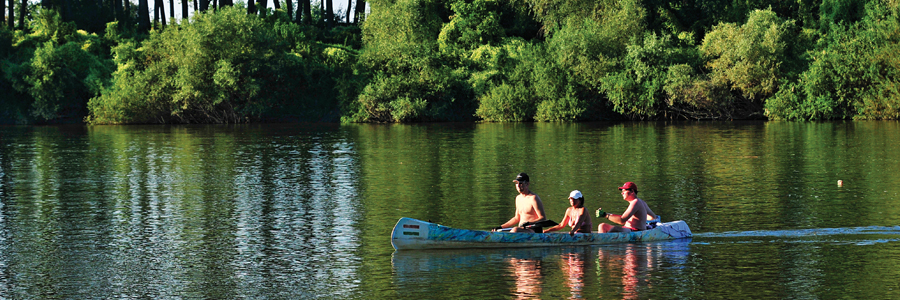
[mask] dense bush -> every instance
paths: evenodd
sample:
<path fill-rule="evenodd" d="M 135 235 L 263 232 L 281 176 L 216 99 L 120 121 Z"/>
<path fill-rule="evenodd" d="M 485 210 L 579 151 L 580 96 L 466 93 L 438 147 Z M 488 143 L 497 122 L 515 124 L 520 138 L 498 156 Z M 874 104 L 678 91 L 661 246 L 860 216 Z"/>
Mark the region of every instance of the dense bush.
<path fill-rule="evenodd" d="M 40 121 L 52 121 L 64 119 L 79 119 L 87 113 L 86 106 L 87 100 L 97 94 L 108 80 L 113 69 L 112 65 L 106 57 L 104 40 L 96 35 L 77 30 L 72 22 L 62 22 L 58 14 L 51 10 L 39 10 L 31 24 L 32 32 L 28 34 L 19 31 L 14 39 L 10 55 L 3 67 L 6 83 L 16 93 L 4 95 L 14 112 L 12 117 L 18 122 L 28 122 L 33 119 Z"/>
<path fill-rule="evenodd" d="M 299 119 L 317 118 L 337 108 L 336 92 L 320 86 L 335 87 L 333 72 L 346 72 L 355 62 L 351 50 L 325 47 L 306 37 L 299 25 L 278 20 L 268 23 L 254 15 L 248 15 L 240 8 L 224 8 L 214 13 L 198 13 L 187 24 L 171 25 L 165 32 L 153 31 L 149 38 L 140 43 L 125 42 L 113 49 L 118 70 L 113 74 L 112 84 L 88 104 L 92 114 L 87 120 L 92 123 L 229 123 L 259 120 L 268 117 L 283 117 L 286 112 L 294 112 Z"/>
<path fill-rule="evenodd" d="M 866 6 L 866 15 L 860 22 L 833 24 L 821 40 L 815 50 L 811 52 L 812 60 L 808 70 L 801 75 L 799 81 L 786 83 L 776 96 L 767 103 L 767 115 L 774 119 L 792 119 L 809 120 L 832 119 L 900 119 L 900 59 L 897 55 L 900 51 L 900 11 L 896 2 L 873 1 Z"/>
<path fill-rule="evenodd" d="M 892 0 L 815 0 L 793 1 L 759 0 L 704 0 L 675 2 L 659 0 L 372 0 L 364 23 L 332 26 L 321 9 L 315 10 L 310 25 L 297 25 L 282 9 L 263 16 L 247 15 L 244 8 L 224 7 L 145 33 L 137 29 L 135 11 L 125 12 L 117 22 L 108 23 L 103 36 L 78 30 L 78 26 L 96 28 L 90 13 L 73 11 L 63 18 L 49 10 L 36 10 L 26 17 L 30 22 L 26 30 L 0 30 L 0 88 L 8 92 L 0 94 L 0 123 L 47 122 L 83 119 L 92 123 L 306 121 L 383 122 L 454 121 L 571 121 L 623 119 L 726 119 L 759 118 L 799 120 L 844 119 L 900 119 L 899 2 Z M 79 10 L 103 4 L 80 1 L 74 7 Z"/>
<path fill-rule="evenodd" d="M 693 74 L 693 70 L 700 61 L 698 51 L 689 45 L 689 41 L 673 40 L 667 35 L 646 34 L 640 43 L 628 46 L 624 57 L 620 59 L 618 65 L 610 75 L 602 79 L 602 88 L 616 112 L 635 117 L 653 117 L 666 112 L 677 106 L 683 106 L 681 112 L 700 110 L 705 111 L 706 107 L 699 106 L 691 101 L 693 97 L 682 97 L 681 91 L 672 88 L 666 89 L 667 84 L 684 84 L 669 76 L 684 78 Z M 682 70 L 682 73 L 673 72 L 672 70 Z M 683 69 L 673 68 L 677 66 Z M 680 100 L 676 104 L 675 99 Z"/>

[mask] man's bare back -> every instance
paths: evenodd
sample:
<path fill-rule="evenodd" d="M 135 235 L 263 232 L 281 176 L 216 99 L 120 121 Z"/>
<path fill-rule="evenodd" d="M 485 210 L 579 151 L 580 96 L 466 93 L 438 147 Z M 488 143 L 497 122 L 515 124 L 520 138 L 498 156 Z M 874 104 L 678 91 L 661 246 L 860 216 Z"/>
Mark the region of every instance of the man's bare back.
<path fill-rule="evenodd" d="M 649 208 L 646 203 L 642 199 L 638 198 L 634 198 L 630 203 L 628 209 L 623 213 L 622 217 L 630 216 L 625 223 L 625 227 L 634 230 L 645 230 L 646 226 L 647 217 L 650 212 Z"/>

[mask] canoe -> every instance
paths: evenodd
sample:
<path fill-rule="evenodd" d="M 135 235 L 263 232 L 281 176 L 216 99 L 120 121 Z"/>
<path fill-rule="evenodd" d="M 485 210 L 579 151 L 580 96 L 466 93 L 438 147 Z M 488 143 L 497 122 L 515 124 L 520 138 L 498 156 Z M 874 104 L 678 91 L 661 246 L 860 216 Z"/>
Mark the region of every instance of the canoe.
<path fill-rule="evenodd" d="M 591 245 L 617 243 L 642 242 L 677 239 L 691 237 L 692 233 L 685 221 L 676 221 L 659 223 L 655 229 L 626 233 L 581 233 L 571 236 L 565 232 L 539 233 L 516 233 L 484 231 L 453 228 L 437 224 L 404 217 L 399 220 L 395 226 L 391 235 L 391 242 L 394 250 L 439 249 L 538 247 L 572 245 Z"/>

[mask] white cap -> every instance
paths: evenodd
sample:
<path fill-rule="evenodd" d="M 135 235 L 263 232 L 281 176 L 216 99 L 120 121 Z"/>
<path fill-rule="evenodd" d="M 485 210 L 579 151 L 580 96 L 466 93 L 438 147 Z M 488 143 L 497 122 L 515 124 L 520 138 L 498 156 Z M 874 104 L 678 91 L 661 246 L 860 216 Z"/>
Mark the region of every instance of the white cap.
<path fill-rule="evenodd" d="M 576 199 L 583 198 L 582 193 L 578 190 L 574 190 L 570 193 L 569 198 L 571 198 Z"/>

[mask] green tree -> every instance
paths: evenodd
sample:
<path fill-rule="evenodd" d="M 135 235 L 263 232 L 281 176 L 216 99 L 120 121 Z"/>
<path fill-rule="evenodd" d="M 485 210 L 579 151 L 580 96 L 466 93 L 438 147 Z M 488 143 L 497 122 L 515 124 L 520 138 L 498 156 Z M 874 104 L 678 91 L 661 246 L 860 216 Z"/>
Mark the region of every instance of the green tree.
<path fill-rule="evenodd" d="M 770 10 L 757 10 L 750 13 L 746 24 L 724 23 L 715 26 L 705 38 L 700 50 L 708 61 L 706 66 L 709 70 L 709 82 L 698 86 L 710 89 L 714 91 L 731 90 L 730 96 L 725 96 L 715 92 L 702 92 L 701 95 L 709 95 L 716 97 L 695 102 L 725 102 L 723 105 L 734 110 L 726 116 L 739 118 L 762 117 L 764 100 L 772 96 L 778 91 L 779 83 L 789 76 L 784 67 L 786 62 L 792 59 L 791 44 L 798 40 L 793 20 L 783 20 Z"/>
<path fill-rule="evenodd" d="M 800 80 L 790 83 L 786 83 L 775 97 L 766 103 L 767 115 L 772 119 L 809 120 L 836 119 L 899 119 L 900 115 L 900 61 L 896 54 L 900 49 L 900 12 L 896 1 L 872 1 L 866 5 L 865 16 L 859 22 L 853 23 L 846 22 L 829 26 L 829 31 L 820 39 L 816 49 L 810 52 L 812 62 L 807 70 L 800 75 Z"/>
<path fill-rule="evenodd" d="M 172 25 L 165 31 L 152 31 L 150 37 L 140 43 L 124 42 L 113 49 L 118 69 L 113 75 L 113 82 L 87 104 L 91 114 L 87 121 L 98 124 L 139 123 L 232 123 L 286 117 L 317 120 L 337 109 L 337 91 L 325 87 L 339 86 L 333 78 L 342 78 L 355 64 L 355 53 L 348 49 L 326 46 L 316 43 L 300 26 L 281 19 L 266 21 L 254 15 L 248 15 L 241 8 L 224 7 L 214 12 L 196 14 L 191 21 Z"/>
<path fill-rule="evenodd" d="M 616 112 L 635 118 L 655 117 L 661 114 L 667 114 L 670 110 L 676 115 L 684 114 L 683 108 L 676 105 L 675 100 L 681 95 L 671 90 L 666 90 L 666 83 L 672 81 L 669 77 L 675 75 L 669 72 L 675 66 L 683 66 L 691 70 L 700 63 L 700 56 L 698 51 L 690 44 L 691 38 L 687 37 L 682 40 L 675 40 L 669 35 L 659 35 L 652 33 L 648 33 L 636 44 L 627 46 L 625 56 L 618 60 L 615 70 L 601 80 L 601 88 Z"/>
<path fill-rule="evenodd" d="M 74 22 L 63 22 L 61 17 L 56 11 L 40 9 L 36 13 L 31 28 L 32 33 L 25 36 L 17 44 L 17 57 L 22 58 L 21 62 L 8 62 L 4 68 L 5 79 L 9 82 L 14 91 L 18 93 L 19 102 L 27 108 L 28 114 L 27 118 L 35 117 L 38 121 L 51 121 L 63 118 L 80 119 L 86 112 L 87 99 L 96 95 L 108 79 L 113 67 L 103 56 L 103 40 L 96 35 L 76 30 Z"/>

